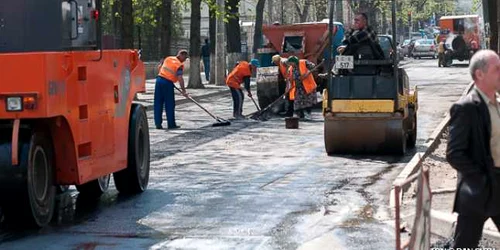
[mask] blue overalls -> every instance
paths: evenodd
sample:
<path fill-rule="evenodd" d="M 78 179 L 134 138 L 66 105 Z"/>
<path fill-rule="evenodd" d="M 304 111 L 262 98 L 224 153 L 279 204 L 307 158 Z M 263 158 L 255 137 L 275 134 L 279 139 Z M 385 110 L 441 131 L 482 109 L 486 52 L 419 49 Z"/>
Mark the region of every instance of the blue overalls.
<path fill-rule="evenodd" d="M 156 76 L 156 80 L 154 96 L 154 119 L 156 128 L 162 128 L 163 105 L 165 105 L 168 127 L 170 129 L 177 128 L 175 117 L 175 105 L 174 84 L 173 82 L 160 76 Z M 183 73 L 183 69 L 182 68 L 177 71 L 177 77 L 182 77 Z"/>

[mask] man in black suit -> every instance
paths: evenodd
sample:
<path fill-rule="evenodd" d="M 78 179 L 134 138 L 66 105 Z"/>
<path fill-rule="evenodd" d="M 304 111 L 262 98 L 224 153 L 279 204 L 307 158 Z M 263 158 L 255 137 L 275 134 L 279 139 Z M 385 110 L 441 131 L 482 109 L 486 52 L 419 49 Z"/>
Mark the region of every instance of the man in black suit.
<path fill-rule="evenodd" d="M 476 53 L 471 59 L 469 69 L 475 85 L 468 95 L 453 105 L 450 111 L 449 137 L 446 155 L 447 160 L 458 173 L 457 188 L 453 211 L 459 214 L 455 233 L 454 248 L 476 248 L 479 243 L 485 221 L 491 217 L 500 232 L 500 108 L 498 91 L 500 91 L 500 60 L 498 55 L 490 50 L 483 50 Z"/>

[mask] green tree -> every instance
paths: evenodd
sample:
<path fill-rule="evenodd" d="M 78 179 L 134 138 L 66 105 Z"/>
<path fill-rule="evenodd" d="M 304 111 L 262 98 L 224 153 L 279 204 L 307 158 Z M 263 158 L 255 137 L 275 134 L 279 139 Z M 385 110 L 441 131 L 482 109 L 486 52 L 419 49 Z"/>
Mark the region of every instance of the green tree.
<path fill-rule="evenodd" d="M 200 11 L 201 7 L 201 0 L 191 0 L 191 11 L 190 34 L 190 68 L 189 75 L 188 88 L 204 88 L 201 79 L 200 70 L 201 50 L 200 48 L 201 44 L 200 23 L 201 15 Z"/>

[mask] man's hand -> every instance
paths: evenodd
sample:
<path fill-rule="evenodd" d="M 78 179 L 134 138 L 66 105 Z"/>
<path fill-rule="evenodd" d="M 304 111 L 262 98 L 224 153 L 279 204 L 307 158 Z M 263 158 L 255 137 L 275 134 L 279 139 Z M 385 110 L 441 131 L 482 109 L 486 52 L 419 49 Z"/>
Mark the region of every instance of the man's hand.
<path fill-rule="evenodd" d="M 184 88 L 183 90 L 182 88 L 181 93 L 182 95 L 186 97 L 190 96 L 189 95 Z"/>
<path fill-rule="evenodd" d="M 337 52 L 341 54 L 345 51 L 346 46 L 340 46 L 337 48 Z"/>
<path fill-rule="evenodd" d="M 251 98 L 252 96 L 252 94 L 249 90 L 247 93 L 247 96 Z"/>

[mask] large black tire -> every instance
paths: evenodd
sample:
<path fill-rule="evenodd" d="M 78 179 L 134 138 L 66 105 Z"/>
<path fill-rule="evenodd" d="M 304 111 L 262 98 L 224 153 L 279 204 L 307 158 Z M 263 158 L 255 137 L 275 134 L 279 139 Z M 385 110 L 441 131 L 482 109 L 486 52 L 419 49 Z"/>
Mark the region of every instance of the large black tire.
<path fill-rule="evenodd" d="M 410 125 L 408 132 L 407 146 L 410 148 L 414 148 L 416 146 L 417 132 L 417 115 L 413 108 L 409 109 L 409 120 L 410 118 L 409 127 Z"/>
<path fill-rule="evenodd" d="M 258 95 L 258 99 L 259 107 L 262 109 L 266 108 L 267 106 L 271 104 L 272 101 L 266 96 L 264 96 Z"/>
<path fill-rule="evenodd" d="M 129 194 L 139 193 L 145 191 L 149 182 L 150 160 L 150 147 L 148 123 L 146 113 L 144 107 L 140 105 L 135 105 L 132 107 L 129 130 L 128 151 L 128 163 L 127 168 L 115 173 L 114 174 L 114 179 L 117 190 L 122 193 Z"/>
<path fill-rule="evenodd" d="M 108 190 L 109 186 L 110 175 L 107 175 L 100 177 L 97 179 L 81 185 L 76 185 L 77 190 L 78 190 L 81 196 L 91 198 L 98 198 L 104 193 Z"/>
<path fill-rule="evenodd" d="M 29 141 L 20 142 L 20 162 L 19 166 L 12 166 L 19 175 L 10 177 L 16 182 L 11 183 L 12 187 L 9 194 L 5 195 L 9 197 L 1 202 L 2 204 L 7 222 L 15 226 L 39 227 L 43 227 L 50 223 L 54 214 L 56 191 L 56 187 L 54 184 L 55 173 L 53 145 L 49 137 L 44 133 L 40 131 L 36 131 L 31 134 Z"/>

